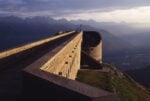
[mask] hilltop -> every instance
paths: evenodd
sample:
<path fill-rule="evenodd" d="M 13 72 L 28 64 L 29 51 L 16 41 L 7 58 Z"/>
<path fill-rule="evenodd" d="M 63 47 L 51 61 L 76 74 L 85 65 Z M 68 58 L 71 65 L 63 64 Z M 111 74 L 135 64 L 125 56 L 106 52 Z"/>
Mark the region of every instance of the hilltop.
<path fill-rule="evenodd" d="M 117 94 L 120 99 L 120 101 L 150 101 L 150 93 L 147 89 L 140 85 L 128 76 L 127 74 L 123 73 L 114 66 L 113 66 L 109 64 L 104 63 L 102 64 L 103 68 L 102 70 L 95 70 L 83 69 L 78 72 L 78 75 L 76 80 L 98 88 L 103 89 L 107 91 L 113 92 L 113 93 Z"/>

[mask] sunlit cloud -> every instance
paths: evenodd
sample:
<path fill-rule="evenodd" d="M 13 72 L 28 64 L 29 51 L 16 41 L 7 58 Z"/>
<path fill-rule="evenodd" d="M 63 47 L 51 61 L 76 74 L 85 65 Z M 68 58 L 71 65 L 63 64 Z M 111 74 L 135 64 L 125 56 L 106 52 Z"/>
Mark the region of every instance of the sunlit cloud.
<path fill-rule="evenodd" d="M 135 24 L 137 23 L 150 24 L 150 6 L 144 6 L 142 7 L 138 7 L 127 9 L 123 9 L 105 12 L 100 12 L 97 10 L 90 11 L 88 12 L 89 11 L 73 14 L 67 15 L 65 16 L 57 17 L 58 19 L 61 18 L 65 18 L 69 20 L 77 20 L 79 19 L 84 20 L 88 20 L 93 19 L 99 22 L 114 22 L 121 23 L 119 22 L 131 23 L 135 23 Z"/>
<path fill-rule="evenodd" d="M 98 22 L 110 22 L 121 23 L 119 22 L 129 23 L 134 26 L 139 27 L 149 27 L 150 25 L 150 1 L 148 0 L 0 0 L 0 16 L 9 16 L 13 15 L 14 16 L 26 17 L 43 16 L 51 17 L 56 19 L 65 18 L 69 20 L 76 20 L 80 19 L 83 20 L 87 20 L 92 19 Z M 140 23 L 141 25 L 138 24 Z"/>

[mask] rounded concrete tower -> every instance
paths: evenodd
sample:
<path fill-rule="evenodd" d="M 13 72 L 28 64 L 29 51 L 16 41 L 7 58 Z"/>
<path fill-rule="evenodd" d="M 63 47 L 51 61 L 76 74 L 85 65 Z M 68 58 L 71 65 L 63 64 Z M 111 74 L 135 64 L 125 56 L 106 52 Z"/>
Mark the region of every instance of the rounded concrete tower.
<path fill-rule="evenodd" d="M 93 58 L 99 62 L 102 63 L 102 41 L 100 33 L 93 31 L 83 31 L 83 36 L 82 49 L 87 53 Z"/>

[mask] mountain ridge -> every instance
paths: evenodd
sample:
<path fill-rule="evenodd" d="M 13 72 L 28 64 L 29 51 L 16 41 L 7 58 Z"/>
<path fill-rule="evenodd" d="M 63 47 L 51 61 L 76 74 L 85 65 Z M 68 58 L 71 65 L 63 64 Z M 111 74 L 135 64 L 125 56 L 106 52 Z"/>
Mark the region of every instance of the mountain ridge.
<path fill-rule="evenodd" d="M 17 17 L 11 16 L 7 17 L 0 17 L 0 36 L 1 48 L 0 50 L 2 50 L 2 48 L 6 48 L 7 49 L 10 47 L 18 46 L 17 45 L 35 41 L 40 39 L 48 37 L 52 35 L 52 33 L 57 33 L 55 32 L 70 30 L 74 30 L 80 26 L 76 25 L 75 25 L 68 21 L 64 19 L 55 20 L 51 18 L 45 17 L 38 17 L 22 19 Z M 128 43 L 125 43 L 121 40 L 107 31 L 89 26 L 88 25 L 84 25 L 82 30 L 91 30 L 100 32 L 103 38 L 104 47 L 104 51 L 108 53 L 110 53 L 116 51 L 124 50 L 124 48 L 127 48 L 131 46 Z M 119 47 L 115 47 L 118 46 L 115 44 L 119 44 Z M 104 46 L 109 46 L 109 48 L 107 47 Z M 5 42 L 5 46 L 4 44 Z M 129 45 L 125 45 L 127 44 Z M 116 41 L 117 40 L 119 41 Z"/>

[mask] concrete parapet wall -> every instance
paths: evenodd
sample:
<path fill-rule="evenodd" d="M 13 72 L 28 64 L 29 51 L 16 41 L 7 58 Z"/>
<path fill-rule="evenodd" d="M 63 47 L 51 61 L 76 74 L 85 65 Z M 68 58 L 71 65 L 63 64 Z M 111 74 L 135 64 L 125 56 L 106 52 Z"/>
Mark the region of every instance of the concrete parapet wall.
<path fill-rule="evenodd" d="M 32 70 L 26 70 L 24 73 L 24 90 L 22 95 L 24 100 L 25 101 L 30 101 L 34 100 L 41 101 L 78 101 L 119 101 L 116 95 L 100 89 L 84 84 L 74 80 L 69 79 L 65 79 L 67 78 L 61 76 L 55 75 L 51 73 L 46 72 L 39 69 L 36 69 Z"/>
<path fill-rule="evenodd" d="M 80 69 L 81 49 L 82 36 L 82 32 L 74 36 L 57 47 L 30 65 L 26 68 L 25 68 L 23 73 L 24 79 L 24 90 L 22 95 L 24 100 L 25 101 L 35 100 L 42 101 L 93 101 L 119 101 L 116 95 L 113 94 L 103 90 L 84 84 L 74 80 L 76 76 L 78 69 Z M 88 60 L 93 61 L 95 63 L 90 65 L 93 66 L 97 68 L 101 67 L 100 66 L 99 62 L 92 58 L 93 57 L 87 56 Z"/>
<path fill-rule="evenodd" d="M 57 39 L 58 38 L 66 36 L 73 33 L 75 31 L 71 31 L 73 32 L 70 32 L 62 34 L 52 37 L 42 40 L 28 44 L 23 46 L 8 50 L 9 51 L 0 52 L 0 59 L 5 58 L 7 57 L 18 53 L 29 49 L 35 47 L 49 42 Z"/>
<path fill-rule="evenodd" d="M 65 33 L 61 35 L 59 35 L 45 39 L 29 44 L 19 47 L 6 51 L 0 53 L 0 71 L 5 70 L 3 69 L 8 69 L 8 67 L 11 67 L 20 62 L 24 61 L 24 63 L 30 59 L 30 60 L 34 60 L 30 62 L 32 63 L 35 60 L 44 55 L 45 54 L 58 46 L 63 42 L 67 40 L 74 35 L 74 32 L 67 32 L 69 33 Z M 27 63 L 26 65 L 28 65 Z"/>
<path fill-rule="evenodd" d="M 59 75 L 65 77 L 72 79 L 75 79 L 76 77 L 76 75 L 79 68 L 80 70 L 80 58 L 81 48 L 82 36 L 82 32 L 78 34 L 75 38 L 70 41 L 67 41 L 65 46 L 63 45 L 58 46 L 57 48 L 61 48 L 61 50 L 55 50 L 58 51 L 54 56 L 49 59 L 48 62 L 45 63 L 40 69 L 45 71 L 48 72 Z"/>
<path fill-rule="evenodd" d="M 47 63 L 42 66 L 43 67 L 39 69 L 52 73 L 62 76 L 73 79 L 75 79 L 77 72 L 80 67 L 80 59 L 81 45 L 82 37 L 82 33 L 81 33 L 77 35 L 74 39 L 69 42 L 68 43 L 68 44 L 64 46 L 62 45 L 57 47 L 61 47 L 62 49 L 50 59 L 49 60 Z"/>
<path fill-rule="evenodd" d="M 77 73 L 80 68 L 81 56 L 85 57 L 89 63 L 90 66 L 94 66 L 94 70 L 100 67 L 99 60 L 99 58 L 101 62 L 101 55 L 99 53 L 95 55 L 95 52 L 98 52 L 101 47 L 101 43 L 100 45 L 98 39 L 98 45 L 96 40 L 96 48 L 94 42 L 94 47 L 93 46 L 93 41 L 91 46 L 87 49 L 84 47 L 87 54 L 85 54 L 81 55 L 81 48 L 83 48 L 81 45 L 83 37 L 83 32 L 78 33 L 76 32 L 71 32 L 67 33 L 61 34 L 60 35 L 33 43 L 4 52 L 0 53 L 0 66 L 3 66 L 3 61 L 1 60 L 8 61 L 9 64 L 11 62 L 7 60 L 9 60 L 16 61 L 17 59 L 20 61 L 27 61 L 23 59 L 25 58 L 28 59 L 28 56 L 32 54 L 36 54 L 32 56 L 34 56 L 38 55 L 42 52 L 44 53 L 42 54 L 35 59 L 35 61 L 31 61 L 32 64 L 28 65 L 23 71 L 23 94 L 22 92 L 23 101 L 118 101 L 118 100 L 117 96 L 113 94 L 108 92 L 82 83 L 74 80 L 76 77 Z M 93 51 L 88 49 L 93 48 Z M 60 44 L 57 46 L 58 42 Z M 46 50 L 47 51 L 42 51 L 42 50 Z M 89 41 L 84 41 L 87 42 Z"/>

